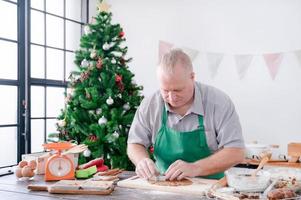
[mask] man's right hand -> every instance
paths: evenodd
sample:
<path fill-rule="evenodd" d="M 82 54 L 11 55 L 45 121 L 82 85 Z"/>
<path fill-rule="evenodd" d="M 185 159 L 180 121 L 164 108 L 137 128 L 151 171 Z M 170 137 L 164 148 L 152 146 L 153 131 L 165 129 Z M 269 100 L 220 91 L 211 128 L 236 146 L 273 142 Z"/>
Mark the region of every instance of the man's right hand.
<path fill-rule="evenodd" d="M 136 173 L 139 177 L 148 179 L 154 176 L 158 176 L 160 174 L 158 170 L 157 170 L 154 161 L 149 158 L 144 158 L 138 162 L 136 166 L 136 170 L 135 171 Z"/>

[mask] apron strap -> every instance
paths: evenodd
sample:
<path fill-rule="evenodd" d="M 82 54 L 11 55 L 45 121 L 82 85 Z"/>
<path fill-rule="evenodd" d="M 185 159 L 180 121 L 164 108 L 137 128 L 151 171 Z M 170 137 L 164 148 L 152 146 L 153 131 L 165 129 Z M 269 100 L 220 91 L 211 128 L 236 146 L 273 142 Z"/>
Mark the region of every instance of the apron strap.
<path fill-rule="evenodd" d="M 199 122 L 199 125 L 200 127 L 204 126 L 203 123 L 203 116 L 201 115 L 200 114 L 198 118 Z"/>
<path fill-rule="evenodd" d="M 166 105 L 163 105 L 163 109 L 162 118 L 162 123 L 165 127 L 166 126 L 167 118 L 167 112 L 165 106 Z"/>

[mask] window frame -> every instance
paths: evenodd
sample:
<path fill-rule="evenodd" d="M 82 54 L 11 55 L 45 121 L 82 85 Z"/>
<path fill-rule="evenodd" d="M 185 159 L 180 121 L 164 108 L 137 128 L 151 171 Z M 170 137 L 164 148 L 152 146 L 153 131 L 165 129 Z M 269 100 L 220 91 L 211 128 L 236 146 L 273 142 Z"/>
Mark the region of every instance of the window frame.
<path fill-rule="evenodd" d="M 17 124 L 0 124 L 0 128 L 7 127 L 17 127 L 17 162 L 20 162 L 22 154 L 26 154 L 31 153 L 31 119 L 44 119 L 44 138 L 47 139 L 47 119 L 55 119 L 55 116 L 47 117 L 46 108 L 46 102 L 44 108 L 45 110 L 44 117 L 31 117 L 31 86 L 40 86 L 44 87 L 45 93 L 44 101 L 47 101 L 46 87 L 65 88 L 65 92 L 67 90 L 68 82 L 66 79 L 66 52 L 75 52 L 66 49 L 66 22 L 67 20 L 72 22 L 79 23 L 81 27 L 81 33 L 82 35 L 84 25 L 88 22 L 89 14 L 89 0 L 81 0 L 82 9 L 81 7 L 82 17 L 81 22 L 72 19 L 66 18 L 66 0 L 63 0 L 64 8 L 64 13 L 62 17 L 51 13 L 46 12 L 46 0 L 44 0 L 44 31 L 45 29 L 44 45 L 37 44 L 31 42 L 30 32 L 31 18 L 30 14 L 32 10 L 39 10 L 35 8 L 31 8 L 30 4 L 30 0 L 19 0 L 16 2 L 8 0 L 1 0 L 17 5 L 17 41 L 14 40 L 0 37 L 1 41 L 13 42 L 17 44 L 18 59 L 17 66 L 17 80 L 9 79 L 0 79 L 0 85 L 15 86 L 17 87 Z M 46 79 L 47 68 L 47 64 L 45 59 L 44 66 L 45 72 L 44 70 L 45 78 L 31 78 L 31 44 L 44 47 L 44 54 L 46 59 L 46 48 L 52 48 L 64 51 L 64 56 L 63 61 L 64 63 L 63 80 L 54 80 Z M 54 47 L 47 46 L 46 41 L 46 14 L 62 18 L 64 22 L 64 28 L 63 32 L 64 36 L 64 44 L 63 49 Z M 0 166 L 0 169 L 13 166 L 14 165 L 8 165 L 6 166 Z"/>
<path fill-rule="evenodd" d="M 39 46 L 44 48 L 44 55 L 45 59 L 44 64 L 44 78 L 31 78 L 31 67 L 26 68 L 28 69 L 28 73 L 27 94 L 28 96 L 26 100 L 27 104 L 27 109 L 28 111 L 26 116 L 26 120 L 28 120 L 26 131 L 27 139 L 27 152 L 31 154 L 31 120 L 44 120 L 44 138 L 45 138 L 44 142 L 46 142 L 47 136 L 47 120 L 56 119 L 56 117 L 52 116 L 47 117 L 47 87 L 65 88 L 65 93 L 68 86 L 68 82 L 66 79 L 66 52 L 74 53 L 74 51 L 66 49 L 66 21 L 70 21 L 81 25 L 81 36 L 83 31 L 82 26 L 88 22 L 89 10 L 89 0 L 81 0 L 82 8 L 82 18 L 81 22 L 72 19 L 66 18 L 66 0 L 63 0 L 64 7 L 63 10 L 63 16 L 58 15 L 50 13 L 46 11 L 46 0 L 44 0 L 44 10 L 40 10 L 35 8 L 31 8 L 28 4 L 28 15 L 29 17 L 28 22 L 30 28 L 31 18 L 30 14 L 32 10 L 43 13 L 44 19 L 44 43 L 43 45 L 35 43 L 30 42 L 30 29 L 28 29 L 28 42 L 29 40 L 28 47 L 29 53 L 28 57 L 29 61 L 29 66 L 30 66 L 31 56 L 30 48 L 32 44 L 33 45 Z M 57 80 L 47 79 L 47 48 L 63 51 L 64 54 L 63 59 L 64 66 L 63 75 L 63 80 Z M 63 48 L 60 48 L 47 45 L 47 31 L 46 33 L 47 27 L 47 15 L 57 17 L 63 20 L 63 39 L 64 41 Z M 44 88 L 44 116 L 38 117 L 31 117 L 31 86 L 40 86 Z"/>

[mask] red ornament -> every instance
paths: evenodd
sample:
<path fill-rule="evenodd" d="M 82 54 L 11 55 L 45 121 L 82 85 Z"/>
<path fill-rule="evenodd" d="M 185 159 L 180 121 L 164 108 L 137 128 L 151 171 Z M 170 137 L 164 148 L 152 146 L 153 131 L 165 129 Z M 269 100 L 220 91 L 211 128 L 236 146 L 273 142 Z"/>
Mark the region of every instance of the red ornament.
<path fill-rule="evenodd" d="M 120 75 L 116 75 L 115 78 L 115 82 L 117 83 L 121 83 L 122 81 L 122 76 Z"/>
<path fill-rule="evenodd" d="M 124 85 L 122 81 L 122 76 L 117 74 L 115 77 L 115 81 L 117 85 L 117 86 L 122 93 L 124 90 Z"/>
<path fill-rule="evenodd" d="M 94 142 L 98 140 L 97 136 L 93 135 L 89 135 L 88 138 L 91 142 Z"/>
<path fill-rule="evenodd" d="M 151 146 L 149 148 L 150 153 L 153 154 L 154 152 L 154 148 L 155 147 Z"/>
<path fill-rule="evenodd" d="M 102 66 L 103 63 L 101 58 L 99 58 L 96 64 L 96 66 L 99 70 L 100 68 L 101 70 Z"/>
<path fill-rule="evenodd" d="M 119 37 L 122 38 L 125 34 L 122 30 L 119 34 Z"/>

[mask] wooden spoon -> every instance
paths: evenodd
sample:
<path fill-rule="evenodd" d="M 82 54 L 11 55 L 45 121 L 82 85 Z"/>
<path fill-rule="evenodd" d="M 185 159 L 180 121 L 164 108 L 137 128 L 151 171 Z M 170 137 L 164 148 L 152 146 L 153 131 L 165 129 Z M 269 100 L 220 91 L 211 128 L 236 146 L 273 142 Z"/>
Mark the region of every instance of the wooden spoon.
<path fill-rule="evenodd" d="M 82 144 L 78 145 L 76 145 L 66 151 L 62 153 L 62 155 L 73 154 L 80 153 L 86 150 L 87 150 L 88 147 L 86 146 L 88 145 Z"/>
<path fill-rule="evenodd" d="M 260 155 L 261 159 L 260 162 L 258 166 L 251 174 L 252 177 L 256 177 L 256 176 L 259 170 L 260 171 L 263 167 L 270 159 L 272 155 L 270 152 L 264 152 Z"/>
<path fill-rule="evenodd" d="M 211 186 L 211 189 L 214 190 L 218 189 L 219 188 L 226 187 L 227 185 L 227 179 L 225 175 L 223 178 L 219 179 L 216 183 Z"/>

